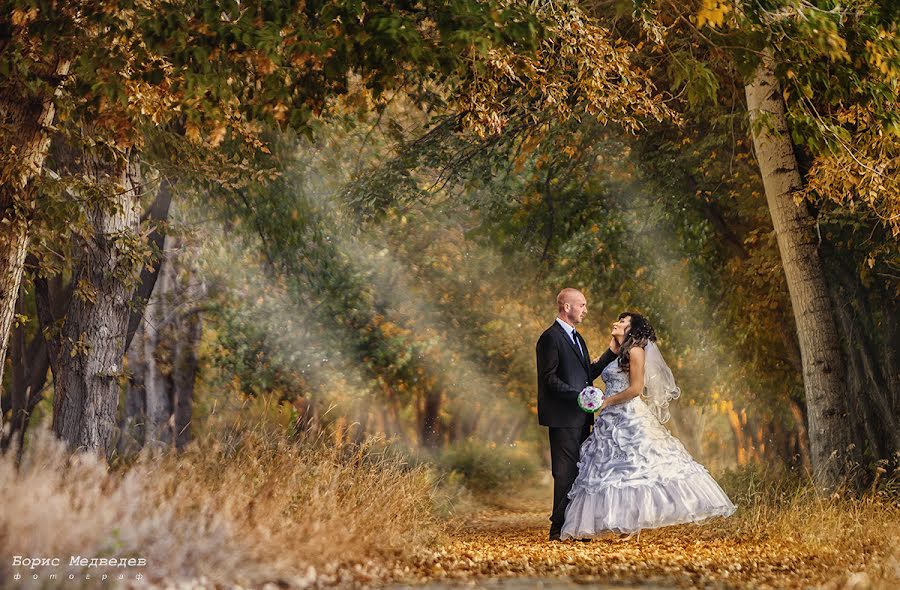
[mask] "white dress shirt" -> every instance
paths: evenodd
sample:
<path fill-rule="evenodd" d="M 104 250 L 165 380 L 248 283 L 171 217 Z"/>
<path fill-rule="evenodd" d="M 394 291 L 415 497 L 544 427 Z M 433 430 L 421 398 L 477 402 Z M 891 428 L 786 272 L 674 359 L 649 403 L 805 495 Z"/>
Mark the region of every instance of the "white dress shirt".
<path fill-rule="evenodd" d="M 584 356 L 584 351 L 579 342 L 574 336 L 575 331 L 576 331 L 575 327 L 570 325 L 566 322 L 560 319 L 561 318 L 556 318 L 556 321 L 561 325 L 580 353 L 583 358 Z"/>

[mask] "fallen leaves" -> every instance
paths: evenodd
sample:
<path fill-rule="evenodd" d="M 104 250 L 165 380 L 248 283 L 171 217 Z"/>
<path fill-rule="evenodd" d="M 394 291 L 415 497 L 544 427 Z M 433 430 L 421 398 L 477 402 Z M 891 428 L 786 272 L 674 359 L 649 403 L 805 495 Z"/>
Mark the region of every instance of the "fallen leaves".
<path fill-rule="evenodd" d="M 455 527 L 437 548 L 416 552 L 397 581 L 408 583 L 449 583 L 512 578 L 567 578 L 578 583 L 637 584 L 670 587 L 801 588 L 828 584 L 840 589 L 851 580 L 849 572 L 870 570 L 889 587 L 888 581 L 895 574 L 881 566 L 891 558 L 885 546 L 863 553 L 837 551 L 837 545 L 812 549 L 789 539 L 745 539 L 729 533 L 727 527 L 711 525 L 686 525 L 646 531 L 629 539 L 611 536 L 589 542 L 551 542 L 547 540 L 546 514 L 540 507 L 532 505 L 510 509 L 494 507 L 473 515 Z"/>

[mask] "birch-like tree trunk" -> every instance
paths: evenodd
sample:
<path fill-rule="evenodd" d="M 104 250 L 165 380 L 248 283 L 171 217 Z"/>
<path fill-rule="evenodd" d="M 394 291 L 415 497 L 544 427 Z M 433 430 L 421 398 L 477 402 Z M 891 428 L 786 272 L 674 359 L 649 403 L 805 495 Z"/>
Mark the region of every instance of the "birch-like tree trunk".
<path fill-rule="evenodd" d="M 3 381 L 3 372 L 10 330 L 13 322 L 15 306 L 19 293 L 29 237 L 29 210 L 35 206 L 34 180 L 41 172 L 49 148 L 50 138 L 48 130 L 55 117 L 55 102 L 52 94 L 41 99 L 25 101 L 13 87 L 0 88 L 0 161 L 0 388 Z M 68 74 L 70 66 L 69 60 L 59 60 L 53 77 L 60 80 Z"/>
<path fill-rule="evenodd" d="M 123 418 L 123 443 L 120 447 L 124 453 L 130 453 L 145 446 L 159 450 L 167 448 L 173 439 L 170 421 L 172 415 L 171 382 L 163 367 L 168 361 L 167 355 L 161 354 L 160 346 L 164 344 L 165 334 L 164 325 L 170 312 L 170 301 L 174 284 L 171 254 L 171 238 L 166 237 L 159 265 L 158 276 L 153 290 L 147 302 L 127 353 L 129 379 L 127 385 Z"/>
<path fill-rule="evenodd" d="M 172 302 L 175 284 L 175 270 L 172 258 L 172 238 L 166 235 L 158 279 L 145 309 L 141 343 L 135 343 L 143 346 L 144 372 L 143 383 L 145 395 L 146 411 L 145 445 L 154 448 L 162 449 L 168 447 L 173 441 L 171 419 L 173 411 L 170 382 L 160 365 L 159 349 L 167 331 L 164 325 L 172 311 Z"/>
<path fill-rule="evenodd" d="M 178 449 L 184 448 L 190 440 L 194 386 L 198 365 L 197 350 L 202 332 L 201 319 L 197 303 L 205 294 L 205 289 L 196 272 L 189 248 L 178 238 L 166 236 L 163 242 L 163 252 L 159 265 L 158 277 L 128 351 L 129 378 L 123 422 L 123 452 L 131 452 L 144 445 L 159 450 L 170 448 L 173 442 Z"/>
<path fill-rule="evenodd" d="M 0 207 L 4 208 L 0 222 L 0 389 L 2 389 L 2 382 L 9 336 L 15 314 L 15 307 L 21 283 L 25 257 L 28 241 L 28 223 L 24 220 L 16 218 L 10 206 L 8 214 L 5 205 L 5 195 L 0 195 Z M 0 413 L 0 426 L 4 417 Z"/>
<path fill-rule="evenodd" d="M 11 434 L 25 428 L 25 421 L 28 415 L 26 410 L 28 394 L 26 363 L 27 352 L 25 336 L 25 328 L 24 324 L 20 324 L 11 331 L 10 344 L 10 357 L 12 369 L 10 393 L 11 393 Z M 24 289 L 20 288 L 20 295 L 17 299 L 16 308 L 18 314 L 25 316 L 24 303 Z"/>
<path fill-rule="evenodd" d="M 116 414 L 130 306 L 139 270 L 139 260 L 127 251 L 129 244 L 137 241 L 140 218 L 140 193 L 142 185 L 138 167 L 131 161 L 124 165 L 112 165 L 93 153 L 85 153 L 83 161 L 85 175 L 99 185 L 114 183 L 115 191 L 105 202 L 92 205 L 88 215 L 92 233 L 77 237 L 73 280 L 75 290 L 60 337 L 50 346 L 55 389 L 53 427 L 55 432 L 71 449 L 93 452 L 105 456 L 116 428 Z"/>
<path fill-rule="evenodd" d="M 843 397 L 846 388 L 844 364 L 831 301 L 825 278 L 814 221 L 804 203 L 795 202 L 795 196 L 803 185 L 787 122 L 780 84 L 775 75 L 771 54 L 767 54 L 745 88 L 754 145 L 787 282 L 799 341 L 808 414 L 811 457 L 814 471 L 819 482 L 829 487 L 841 483 L 853 458 L 851 427 Z"/>
<path fill-rule="evenodd" d="M 141 450 L 145 442 L 145 430 L 147 419 L 147 404 L 145 386 L 147 367 L 145 360 L 147 346 L 144 335 L 146 306 L 142 304 L 149 301 L 156 287 L 166 257 L 163 253 L 150 267 L 145 265 L 141 271 L 141 281 L 133 296 L 136 304 L 131 311 L 126 339 L 128 370 L 129 377 L 126 386 L 124 408 L 121 419 L 119 447 L 120 454 L 129 455 Z M 165 233 L 161 228 L 168 219 L 172 197 L 171 184 L 166 178 L 160 178 L 159 189 L 152 205 L 143 217 L 150 223 L 149 243 L 161 252 L 165 252 Z M 154 367 L 159 366 L 154 361 Z"/>

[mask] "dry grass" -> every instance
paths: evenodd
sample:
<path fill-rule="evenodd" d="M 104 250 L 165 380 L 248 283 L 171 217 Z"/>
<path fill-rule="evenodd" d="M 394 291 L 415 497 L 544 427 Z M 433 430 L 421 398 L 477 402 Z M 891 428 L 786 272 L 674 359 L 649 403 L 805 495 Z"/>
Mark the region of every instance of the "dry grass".
<path fill-rule="evenodd" d="M 734 517 L 696 526 L 688 525 L 649 531 L 631 540 L 606 539 L 592 543 L 551 544 L 545 540 L 551 491 L 547 487 L 514 485 L 476 502 L 453 482 L 436 489 L 432 467 L 413 467 L 374 446 L 335 448 L 327 439 L 293 443 L 282 434 L 253 428 L 207 436 L 181 455 L 142 456 L 112 469 L 88 455 L 71 456 L 45 431 L 36 432 L 18 470 L 9 455 L 0 458 L 0 487 L 5 493 L 0 518 L 0 554 L 29 556 L 144 557 L 147 583 L 171 587 L 186 583 L 213 587 L 264 587 L 268 581 L 284 586 L 379 585 L 392 581 L 475 580 L 491 577 L 575 577 L 587 582 L 657 583 L 666 586 L 760 588 L 893 588 L 900 580 L 896 543 L 900 537 L 900 507 L 895 490 L 871 491 L 863 496 L 823 495 L 799 480 L 747 471 L 720 480 L 740 509 Z M 455 501 L 454 511 L 440 505 Z"/>
<path fill-rule="evenodd" d="M 245 431 L 226 444 L 211 439 L 198 442 L 182 455 L 144 456 L 113 470 L 89 455 L 70 456 L 47 432 L 38 432 L 26 449 L 20 470 L 16 469 L 10 453 L 0 459 L 0 489 L 4 490 L 3 509 L 0 513 L 0 554 L 45 557 L 80 555 L 88 557 L 144 557 L 148 565 L 143 570 L 150 583 L 175 584 L 205 578 L 207 584 L 254 586 L 279 579 L 299 588 L 341 570 L 336 565 L 402 557 L 407 548 L 430 543 L 441 529 L 432 507 L 433 482 L 427 469 L 411 468 L 371 447 L 335 449 L 322 440 L 293 444 L 283 436 Z"/>
<path fill-rule="evenodd" d="M 700 526 L 686 525 L 644 531 L 641 535 L 625 540 L 612 536 L 589 543 L 547 543 L 550 487 L 519 490 L 491 496 L 481 510 L 461 518 L 451 532 L 449 541 L 435 550 L 423 550 L 416 556 L 411 581 L 497 577 L 570 577 L 585 583 L 655 584 L 664 587 L 770 588 L 891 589 L 900 587 L 900 504 L 895 492 L 887 488 L 860 496 L 819 494 L 810 484 L 794 478 L 749 471 L 721 478 L 739 511 L 729 519 L 715 519 Z"/>
<path fill-rule="evenodd" d="M 773 539 L 795 543 L 810 547 L 832 546 L 842 551 L 862 550 L 876 546 L 893 546 L 900 537 L 900 495 L 895 484 L 887 482 L 862 494 L 852 493 L 844 490 L 828 493 L 816 489 L 811 482 L 777 473 L 772 475 L 755 469 L 727 475 L 722 482 L 729 494 L 741 509 L 733 519 L 722 521 L 722 525 L 731 536 L 759 540 Z"/>

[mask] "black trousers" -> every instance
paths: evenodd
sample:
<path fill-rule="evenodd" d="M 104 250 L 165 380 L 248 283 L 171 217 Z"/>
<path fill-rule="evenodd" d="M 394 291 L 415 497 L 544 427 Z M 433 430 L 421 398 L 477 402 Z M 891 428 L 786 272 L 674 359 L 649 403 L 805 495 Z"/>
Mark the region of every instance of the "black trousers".
<path fill-rule="evenodd" d="M 554 484 L 553 510 L 550 518 L 551 522 L 550 534 L 560 532 L 565 520 L 565 512 L 569 501 L 567 496 L 577 476 L 580 447 L 590 434 L 590 424 L 572 428 L 549 427 L 549 436 L 551 456 L 551 468 Z"/>

